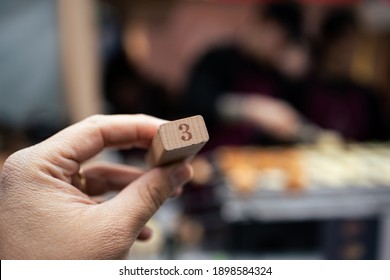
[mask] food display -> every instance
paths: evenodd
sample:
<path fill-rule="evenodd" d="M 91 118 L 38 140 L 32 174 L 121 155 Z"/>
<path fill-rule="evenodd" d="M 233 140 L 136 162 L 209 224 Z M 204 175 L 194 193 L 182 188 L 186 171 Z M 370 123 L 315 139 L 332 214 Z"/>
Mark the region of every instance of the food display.
<path fill-rule="evenodd" d="M 218 167 L 226 179 L 229 186 L 234 190 L 241 193 L 250 193 L 259 189 L 295 191 L 306 190 L 312 188 L 355 188 L 386 187 L 390 186 L 390 144 L 347 144 L 330 139 L 314 145 L 283 148 L 233 147 L 225 147 L 216 151 L 216 159 Z"/>
<path fill-rule="evenodd" d="M 231 186 L 237 191 L 245 193 L 250 192 L 257 188 L 265 188 L 279 190 L 286 188 L 289 189 L 301 189 L 304 185 L 303 171 L 300 152 L 295 149 L 284 149 L 280 148 L 268 149 L 264 149 L 252 147 L 228 147 L 217 150 L 217 162 L 218 166 Z"/>

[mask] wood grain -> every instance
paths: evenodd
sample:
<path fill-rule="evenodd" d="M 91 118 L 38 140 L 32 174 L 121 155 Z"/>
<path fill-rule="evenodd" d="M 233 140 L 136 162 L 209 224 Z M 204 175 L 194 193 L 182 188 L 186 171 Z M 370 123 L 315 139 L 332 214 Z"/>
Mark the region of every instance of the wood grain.
<path fill-rule="evenodd" d="M 154 138 L 146 158 L 149 165 L 154 166 L 159 166 L 168 164 L 183 160 L 192 157 L 201 150 L 202 147 L 206 144 L 209 139 L 208 132 L 203 117 L 199 115 L 190 117 L 169 122 L 160 126 Z"/>

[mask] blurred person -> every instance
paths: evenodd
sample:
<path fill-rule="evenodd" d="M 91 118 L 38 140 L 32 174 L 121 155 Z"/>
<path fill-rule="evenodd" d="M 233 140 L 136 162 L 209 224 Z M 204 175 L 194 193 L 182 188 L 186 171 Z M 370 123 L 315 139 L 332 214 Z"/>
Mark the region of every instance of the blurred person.
<path fill-rule="evenodd" d="M 255 144 L 268 145 L 292 143 L 296 141 L 301 130 L 302 120 L 292 105 L 293 94 L 283 94 L 288 84 L 294 84 L 306 75 L 307 63 L 306 49 L 300 44 L 302 18 L 300 6 L 292 2 L 278 2 L 257 7 L 253 15 L 253 23 L 236 43 L 214 47 L 200 57 L 191 70 L 186 87 L 186 115 L 200 114 L 204 117 L 211 138 L 204 149 L 211 151 L 223 145 L 251 145 Z M 202 245 L 208 250 L 217 250 L 224 247 L 230 242 L 228 234 L 232 229 L 222 217 L 220 209 L 222 201 L 216 195 L 214 185 L 216 177 L 210 171 L 208 153 L 203 153 L 204 158 L 195 158 L 194 166 L 201 166 L 194 175 L 195 180 L 186 188 L 182 200 L 184 213 L 204 226 L 205 240 Z M 199 175 L 200 171 L 206 173 Z"/>
<path fill-rule="evenodd" d="M 105 100 L 108 101 L 110 113 L 122 114 L 125 113 L 131 114 L 142 113 L 153 115 L 162 118 L 173 119 L 177 118 L 177 109 L 175 106 L 178 102 L 170 92 L 163 85 L 158 82 L 154 81 L 146 75 L 142 73 L 126 54 L 121 45 L 117 45 L 117 49 L 112 53 L 106 62 L 104 73 L 104 92 Z"/>
<path fill-rule="evenodd" d="M 194 66 L 188 80 L 187 91 L 187 110 L 189 114 L 199 114 L 203 115 L 209 128 L 211 140 L 207 147 L 211 149 L 221 145 L 241 145 L 258 143 L 267 144 L 295 141 L 300 129 L 300 116 L 289 103 L 288 96 L 284 94 L 282 85 L 285 81 L 285 76 L 292 75 L 293 80 L 306 74 L 307 58 L 303 49 L 295 48 L 301 36 L 302 15 L 299 5 L 292 2 L 279 1 L 259 7 L 252 29 L 243 35 L 242 43 L 214 48 L 201 57 Z"/>
<path fill-rule="evenodd" d="M 111 42 L 111 46 L 106 55 L 104 69 L 104 96 L 109 105 L 112 113 L 144 113 L 167 119 L 175 119 L 179 117 L 181 109 L 179 97 L 173 90 L 168 88 L 162 81 L 152 77 L 151 73 L 147 66 L 151 53 L 150 39 L 147 35 L 148 29 L 147 24 L 158 25 L 164 23 L 167 15 L 177 1 L 173 0 L 157 1 L 153 0 L 134 2 L 116 0 L 107 0 L 112 10 L 108 16 L 108 20 L 115 31 L 110 33 L 115 35 Z"/>
<path fill-rule="evenodd" d="M 130 166 L 96 163 L 80 167 L 84 162 L 108 147 L 124 148 L 139 147 L 148 148 L 159 126 L 166 121 L 143 115 L 121 115 L 111 116 L 95 115 L 65 129 L 42 142 L 13 154 L 6 160 L 0 179 L 0 259 L 119 259 L 126 258 L 132 245 L 136 239 L 145 240 L 151 236 L 151 231 L 144 227 L 146 223 L 169 197 L 179 195 L 184 184 L 191 178 L 192 170 L 188 163 L 184 162 L 145 171 Z M 109 200 L 103 202 L 99 196 L 109 191 L 118 191 L 117 195 Z"/>
<path fill-rule="evenodd" d="M 383 108 L 379 99 L 379 95 L 376 90 L 363 85 L 351 78 L 351 67 L 358 36 L 358 20 L 352 8 L 339 8 L 332 11 L 325 17 L 321 30 L 321 38 L 317 58 L 315 75 L 310 80 L 306 90 L 300 98 L 300 110 L 305 117 L 323 129 L 337 131 L 344 138 L 348 140 L 359 141 L 380 140 L 386 137 L 384 126 Z"/>
<path fill-rule="evenodd" d="M 181 106 L 181 97 L 164 83 L 164 79 L 157 78 L 151 72 L 149 63 L 154 63 L 151 59 L 151 40 L 148 36 L 148 25 L 156 25 L 163 24 L 167 19 L 167 15 L 177 1 L 173 0 L 158 1 L 154 0 L 140 1 L 105 0 L 106 4 L 105 9 L 103 31 L 105 46 L 103 69 L 103 97 L 106 102 L 108 112 L 115 114 L 146 114 L 170 120 L 177 119 L 182 116 L 183 106 Z M 144 150 L 132 149 L 131 151 L 125 150 L 119 152 L 120 160 L 132 164 L 143 165 L 145 154 Z"/>

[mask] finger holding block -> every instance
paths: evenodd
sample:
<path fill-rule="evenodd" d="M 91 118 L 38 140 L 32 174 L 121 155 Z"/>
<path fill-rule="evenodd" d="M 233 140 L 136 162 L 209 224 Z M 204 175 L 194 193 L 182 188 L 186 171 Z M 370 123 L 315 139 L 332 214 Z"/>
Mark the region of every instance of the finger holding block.
<path fill-rule="evenodd" d="M 199 115 L 192 117 L 181 119 L 163 124 L 160 126 L 153 140 L 146 159 L 149 165 L 154 166 L 159 166 L 168 164 L 183 160 L 192 157 L 201 150 L 202 147 L 206 144 L 209 139 L 208 132 L 203 117 Z"/>

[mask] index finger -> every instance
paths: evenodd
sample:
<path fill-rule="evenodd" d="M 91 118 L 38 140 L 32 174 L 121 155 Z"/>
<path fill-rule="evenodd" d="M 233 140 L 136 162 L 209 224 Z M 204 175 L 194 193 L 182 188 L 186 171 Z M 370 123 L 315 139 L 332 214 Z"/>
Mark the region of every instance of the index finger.
<path fill-rule="evenodd" d="M 94 115 L 61 131 L 38 145 L 47 151 L 47 155 L 51 157 L 60 157 L 73 160 L 79 163 L 91 158 L 107 147 L 131 148 L 132 147 L 149 147 L 158 127 L 166 121 L 153 117 L 145 115 Z"/>

